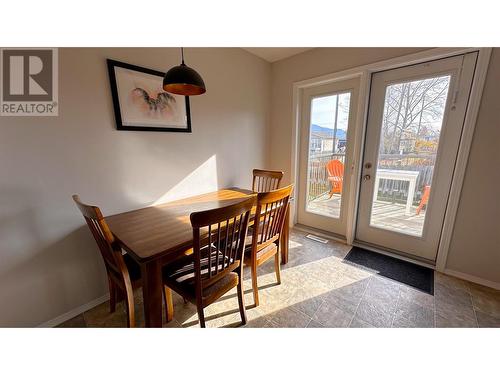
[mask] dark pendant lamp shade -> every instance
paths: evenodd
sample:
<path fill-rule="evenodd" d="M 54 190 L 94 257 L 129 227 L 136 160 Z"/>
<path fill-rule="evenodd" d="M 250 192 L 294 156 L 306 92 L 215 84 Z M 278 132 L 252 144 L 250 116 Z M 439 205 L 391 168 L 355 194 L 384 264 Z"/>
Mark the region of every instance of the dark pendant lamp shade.
<path fill-rule="evenodd" d="M 170 93 L 188 96 L 199 95 L 206 92 L 205 84 L 201 76 L 193 69 L 187 66 L 184 62 L 183 49 L 181 48 L 182 61 L 180 65 L 172 68 L 166 73 L 163 82 L 163 89 Z"/>

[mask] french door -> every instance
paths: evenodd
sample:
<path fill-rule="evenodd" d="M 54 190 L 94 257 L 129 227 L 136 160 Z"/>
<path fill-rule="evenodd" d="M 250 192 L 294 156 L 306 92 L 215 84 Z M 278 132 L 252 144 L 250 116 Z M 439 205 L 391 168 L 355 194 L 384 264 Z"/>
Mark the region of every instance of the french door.
<path fill-rule="evenodd" d="M 351 179 L 352 175 L 354 129 L 359 90 L 359 79 L 350 79 L 313 87 L 304 90 L 301 103 L 302 113 L 300 133 L 300 145 L 299 188 L 297 214 L 298 223 L 332 232 L 341 237 L 345 237 L 347 221 L 348 203 L 347 198 L 352 187 Z"/>
<path fill-rule="evenodd" d="M 359 198 L 356 232 L 356 240 L 422 260 L 435 261 L 450 189 L 477 57 L 477 52 L 376 73 L 372 77 Z"/>

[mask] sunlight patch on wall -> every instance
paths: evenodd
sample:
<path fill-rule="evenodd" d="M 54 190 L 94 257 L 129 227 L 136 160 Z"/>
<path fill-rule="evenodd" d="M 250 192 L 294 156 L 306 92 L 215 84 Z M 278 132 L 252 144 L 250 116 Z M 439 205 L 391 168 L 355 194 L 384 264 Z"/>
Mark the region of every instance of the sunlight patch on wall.
<path fill-rule="evenodd" d="M 213 155 L 181 181 L 162 196 L 151 205 L 156 205 L 192 196 L 206 193 L 218 190 L 217 164 L 216 155 Z"/>

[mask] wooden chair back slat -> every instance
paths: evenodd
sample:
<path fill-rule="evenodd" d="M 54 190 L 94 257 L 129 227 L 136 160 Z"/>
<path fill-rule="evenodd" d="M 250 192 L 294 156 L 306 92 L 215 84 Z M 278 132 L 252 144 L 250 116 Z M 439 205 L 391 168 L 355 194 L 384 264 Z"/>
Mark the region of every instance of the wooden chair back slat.
<path fill-rule="evenodd" d="M 211 231 L 211 225 L 209 225 L 208 228 L 208 236 L 209 234 L 208 241 L 209 247 L 208 251 L 209 255 L 208 259 L 209 261 L 209 279 L 211 276 L 212 268 L 212 264 L 211 247 L 212 242 Z"/>
<path fill-rule="evenodd" d="M 284 188 L 268 192 L 258 193 L 257 198 L 257 205 L 254 222 L 253 241 L 254 250 L 259 250 L 278 240 L 284 224 L 287 209 L 293 186 L 291 185 Z"/>
<path fill-rule="evenodd" d="M 227 240 L 223 245 L 224 249 L 223 256 L 223 262 L 225 265 L 228 253 L 227 254 L 228 246 Z M 226 220 L 225 225 L 225 234 L 224 238 L 227 239 L 229 235 L 229 220 Z M 228 261 L 227 262 L 228 264 Z"/>
<path fill-rule="evenodd" d="M 212 284 L 237 268 L 243 266 L 243 255 L 251 209 L 256 204 L 256 196 L 253 196 L 239 203 L 229 206 L 201 212 L 192 213 L 190 217 L 193 230 L 193 247 L 196 290 L 197 296 L 202 297 L 202 289 Z M 203 274 L 202 261 L 206 263 L 208 269 Z M 204 237 L 208 241 L 203 241 Z"/>
<path fill-rule="evenodd" d="M 221 249 L 220 244 L 220 224 L 222 223 L 217 223 L 217 239 L 216 244 L 217 249 Z M 218 272 L 219 266 L 219 258 L 220 252 L 218 251 L 216 255 L 216 273 Z M 223 268 L 226 266 L 222 265 Z"/>
<path fill-rule="evenodd" d="M 281 171 L 264 170 L 258 169 L 253 169 L 253 179 L 252 190 L 256 192 L 267 192 L 278 189 L 280 185 L 281 180 L 283 176 L 283 172 Z"/>

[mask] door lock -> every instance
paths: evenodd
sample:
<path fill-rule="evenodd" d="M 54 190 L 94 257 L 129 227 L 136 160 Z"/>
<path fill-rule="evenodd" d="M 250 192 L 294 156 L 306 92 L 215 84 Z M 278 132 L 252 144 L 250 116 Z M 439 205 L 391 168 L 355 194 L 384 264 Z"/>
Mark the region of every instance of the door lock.
<path fill-rule="evenodd" d="M 362 178 L 366 181 L 368 181 L 372 178 L 371 177 L 370 175 L 366 175 Z"/>
<path fill-rule="evenodd" d="M 366 162 L 368 163 L 364 163 L 366 164 L 364 165 L 366 169 L 370 169 L 372 166 L 373 165 L 369 162 Z"/>

